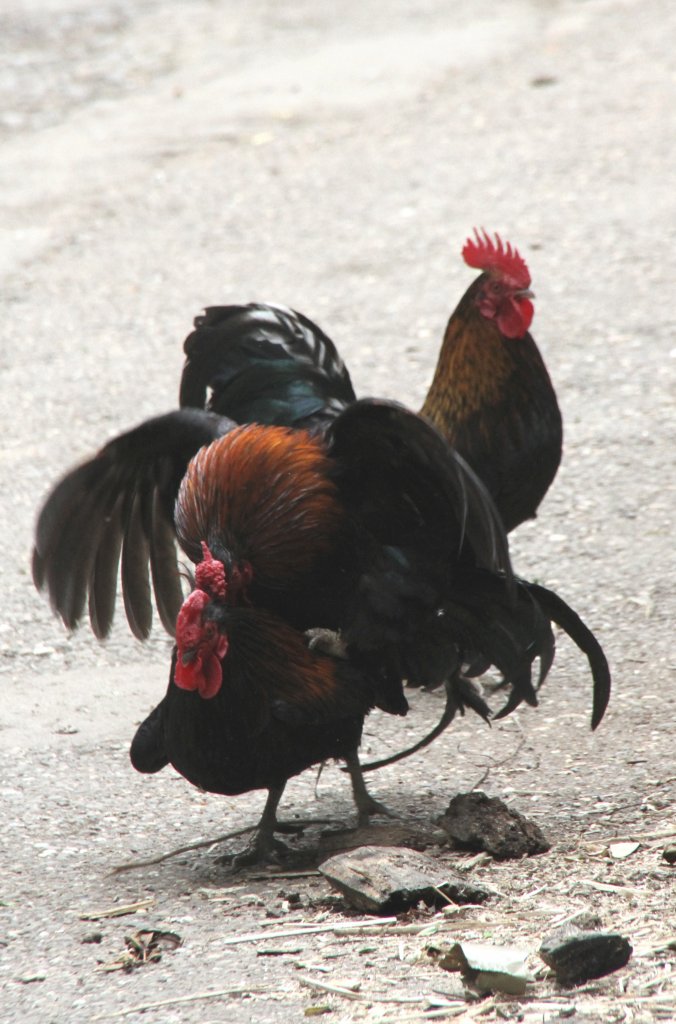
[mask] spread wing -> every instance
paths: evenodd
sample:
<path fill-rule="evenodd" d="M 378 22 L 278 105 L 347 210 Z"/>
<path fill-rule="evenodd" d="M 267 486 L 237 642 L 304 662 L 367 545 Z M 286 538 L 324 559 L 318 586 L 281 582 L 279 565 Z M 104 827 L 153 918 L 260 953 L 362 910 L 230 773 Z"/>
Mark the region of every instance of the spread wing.
<path fill-rule="evenodd" d="M 180 482 L 194 453 L 234 426 L 232 422 L 214 414 L 196 410 L 182 410 L 154 418 L 111 440 L 94 456 L 66 474 L 47 497 L 38 516 L 33 554 L 33 577 L 37 588 L 46 590 L 53 608 L 69 629 L 74 629 L 82 618 L 87 602 L 92 630 L 100 640 L 109 634 L 114 614 L 119 570 L 127 619 L 134 635 L 145 640 L 152 625 L 151 579 L 160 620 L 169 633 L 174 633 L 175 618 L 183 600 L 176 554 L 173 509 Z"/>

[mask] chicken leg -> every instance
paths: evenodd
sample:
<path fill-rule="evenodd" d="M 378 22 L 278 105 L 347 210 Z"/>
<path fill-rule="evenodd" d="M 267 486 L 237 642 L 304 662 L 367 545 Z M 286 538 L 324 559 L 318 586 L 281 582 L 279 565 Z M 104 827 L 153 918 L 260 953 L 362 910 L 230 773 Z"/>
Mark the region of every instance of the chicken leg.
<path fill-rule="evenodd" d="M 346 769 L 350 776 L 354 801 L 357 809 L 359 826 L 363 826 L 368 824 L 370 816 L 376 814 L 381 814 L 391 818 L 397 816 L 384 805 L 373 798 L 367 789 L 359 759 L 358 753 L 356 749 L 344 757 Z"/>
<path fill-rule="evenodd" d="M 285 845 L 274 837 L 274 833 L 278 825 L 277 818 L 277 809 L 287 783 L 283 783 L 280 787 L 270 787 L 264 808 L 253 838 L 247 848 L 233 858 L 232 864 L 235 869 L 275 859 L 275 854 L 286 850 Z"/>

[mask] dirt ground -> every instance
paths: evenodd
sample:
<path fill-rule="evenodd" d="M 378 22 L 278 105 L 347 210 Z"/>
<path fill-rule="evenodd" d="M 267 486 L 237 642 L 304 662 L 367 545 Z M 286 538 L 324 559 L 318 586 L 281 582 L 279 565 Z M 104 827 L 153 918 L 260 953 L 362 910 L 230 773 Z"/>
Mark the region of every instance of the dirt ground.
<path fill-rule="evenodd" d="M 6 0 L 0 14 L 0 266 L 3 272 L 0 365 L 2 568 L 0 755 L 1 762 L 0 1021 L 52 1023 L 120 1020 L 150 1024 L 294 1021 L 325 1012 L 328 1021 L 645 1022 L 675 1019 L 676 874 L 661 854 L 675 840 L 674 433 L 676 190 L 673 186 L 676 7 L 665 0 L 507 0 L 499 5 L 463 0 L 347 0 L 338 6 L 291 0 L 90 3 L 86 0 Z M 491 729 L 467 717 L 424 753 L 375 775 L 371 788 L 414 832 L 433 823 L 455 793 L 479 787 L 535 819 L 554 843 L 548 855 L 501 864 L 442 849 L 432 854 L 498 891 L 484 907 L 444 913 L 421 908 L 390 924 L 350 911 L 320 876 L 293 872 L 324 857 L 323 833 L 355 824 L 347 780 L 336 765 L 291 781 L 281 808 L 285 818 L 332 818 L 291 841 L 290 878 L 259 871 L 235 874 L 218 860 L 245 840 L 195 849 L 120 875 L 111 869 L 251 825 L 262 807 L 261 792 L 228 800 L 200 793 L 170 771 L 142 778 L 128 764 L 128 745 L 136 724 L 164 693 L 171 645 L 158 629 L 144 648 L 128 636 L 121 612 L 109 643 L 98 645 L 86 627 L 68 637 L 31 584 L 29 560 L 35 509 L 57 475 L 122 429 L 175 405 L 184 338 L 203 305 L 273 299 L 305 311 L 332 335 L 352 370 L 358 393 L 389 395 L 416 406 L 426 392 L 447 315 L 472 278 L 458 253 L 474 223 L 504 233 L 528 258 L 537 297 L 533 330 L 558 389 L 566 430 L 564 463 L 537 521 L 520 528 L 512 542 L 517 570 L 557 589 L 597 631 L 612 664 L 615 692 L 599 732 L 590 734 L 591 680 L 578 652 L 562 639 L 538 709 L 524 709 Z M 628 967 L 576 989 L 560 989 L 543 968 L 536 950 L 552 924 L 586 907 L 632 942 Z M 431 961 L 425 947 L 460 938 L 521 947 L 535 975 L 525 997 L 466 997 L 460 978 Z M 440 712 L 439 698 L 419 694 L 406 721 L 374 716 L 366 724 L 365 755 L 394 750 L 422 734 Z M 145 929 L 177 932 L 183 944 L 142 967 L 121 969 L 126 937 Z M 609 852 L 616 839 L 640 844 L 624 859 Z"/>

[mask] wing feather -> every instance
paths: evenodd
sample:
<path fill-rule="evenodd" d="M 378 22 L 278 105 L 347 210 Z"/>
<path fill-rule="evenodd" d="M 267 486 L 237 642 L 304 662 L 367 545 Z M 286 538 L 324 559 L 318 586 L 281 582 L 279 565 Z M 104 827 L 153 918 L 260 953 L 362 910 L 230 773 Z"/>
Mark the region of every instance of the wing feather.
<path fill-rule="evenodd" d="M 90 622 L 97 638 L 107 636 L 113 620 L 118 573 L 120 563 L 125 610 L 133 634 L 144 640 L 151 628 L 152 611 L 149 563 L 160 620 L 171 634 L 180 602 L 180 582 L 174 538 L 173 509 L 180 482 L 194 453 L 236 425 L 232 421 L 205 411 L 181 410 L 146 421 L 109 442 L 100 452 L 65 475 L 48 496 L 37 519 L 33 557 L 33 575 L 37 589 L 46 589 L 53 608 L 70 630 L 78 625 L 88 601 Z"/>

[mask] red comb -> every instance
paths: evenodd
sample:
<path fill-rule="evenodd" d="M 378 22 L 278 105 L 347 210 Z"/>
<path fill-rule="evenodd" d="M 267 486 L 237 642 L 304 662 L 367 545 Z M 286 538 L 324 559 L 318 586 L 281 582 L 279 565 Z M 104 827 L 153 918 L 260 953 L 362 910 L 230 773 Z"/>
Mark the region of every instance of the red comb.
<path fill-rule="evenodd" d="M 226 583 L 225 568 L 222 562 L 214 559 L 206 543 L 201 541 L 203 561 L 197 564 L 195 572 L 196 585 L 199 589 L 204 591 L 212 598 L 219 598 L 224 599 L 226 595 Z"/>
<path fill-rule="evenodd" d="M 495 232 L 495 243 L 483 227 L 481 233 L 474 227 L 475 240 L 468 238 L 462 251 L 463 258 L 468 266 L 484 271 L 496 272 L 510 284 L 517 288 L 526 289 L 530 286 L 531 280 L 527 265 L 516 249 L 512 247 L 510 243 L 503 244 L 499 235 Z"/>

